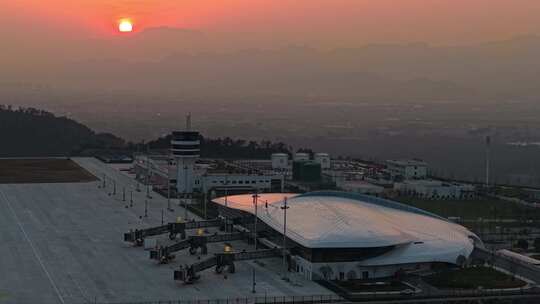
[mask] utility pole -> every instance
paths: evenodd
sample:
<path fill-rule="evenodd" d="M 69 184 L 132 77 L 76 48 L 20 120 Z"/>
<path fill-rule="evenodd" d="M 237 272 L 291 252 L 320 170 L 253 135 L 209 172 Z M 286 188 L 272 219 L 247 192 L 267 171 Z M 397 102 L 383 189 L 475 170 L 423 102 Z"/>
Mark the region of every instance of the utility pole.
<path fill-rule="evenodd" d="M 281 208 L 284 212 L 284 218 L 283 237 L 283 242 L 282 246 L 283 254 L 283 268 L 284 274 L 283 279 L 287 280 L 287 274 L 288 270 L 286 266 L 286 233 L 287 213 L 287 209 L 291 208 L 287 206 L 287 197 L 285 197 L 284 200 L 283 205 Z"/>
<path fill-rule="evenodd" d="M 257 239 L 257 231 L 258 213 L 258 200 L 259 196 L 257 190 L 255 190 L 255 193 L 251 196 L 253 197 L 254 213 L 254 231 L 253 235 L 254 241 L 255 250 L 259 249 L 258 248 Z"/>
<path fill-rule="evenodd" d="M 113 195 L 116 195 L 116 180 L 113 180 Z"/>
<path fill-rule="evenodd" d="M 145 200 L 145 213 L 144 217 L 147 218 L 148 216 L 148 200 Z"/>
<path fill-rule="evenodd" d="M 126 199 L 126 190 L 124 186 L 123 188 L 123 200 L 125 203 Z"/>
<path fill-rule="evenodd" d="M 164 210 L 162 207 L 161 212 L 161 225 L 165 224 L 164 223 Z"/>
<path fill-rule="evenodd" d="M 133 207 L 133 190 L 131 190 L 130 193 L 130 207 Z"/>

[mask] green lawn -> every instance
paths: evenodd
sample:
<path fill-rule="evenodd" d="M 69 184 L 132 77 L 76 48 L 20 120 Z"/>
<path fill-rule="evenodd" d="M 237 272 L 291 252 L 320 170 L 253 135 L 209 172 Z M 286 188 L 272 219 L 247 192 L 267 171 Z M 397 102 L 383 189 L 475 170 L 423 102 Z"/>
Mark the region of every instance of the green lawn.
<path fill-rule="evenodd" d="M 471 268 L 448 270 L 437 273 L 424 278 L 426 282 L 438 288 L 447 289 L 476 289 L 480 287 L 484 289 L 492 289 L 515 288 L 522 287 L 526 285 L 524 281 L 487 267 L 471 267 Z"/>
<path fill-rule="evenodd" d="M 350 292 L 381 292 L 400 291 L 411 288 L 410 287 L 398 281 L 374 281 L 352 280 L 348 280 L 346 281 L 335 281 L 334 283 Z"/>
<path fill-rule="evenodd" d="M 491 199 L 465 200 L 425 200 L 416 198 L 404 197 L 400 197 L 393 200 L 431 212 L 444 217 L 459 217 L 463 219 L 476 219 L 480 218 L 499 219 L 540 219 L 540 208 L 532 208 L 506 201 Z"/>
<path fill-rule="evenodd" d="M 1 291 L 0 292 L 0 303 L 2 303 L 1 300 L 8 298 L 8 294 Z"/>

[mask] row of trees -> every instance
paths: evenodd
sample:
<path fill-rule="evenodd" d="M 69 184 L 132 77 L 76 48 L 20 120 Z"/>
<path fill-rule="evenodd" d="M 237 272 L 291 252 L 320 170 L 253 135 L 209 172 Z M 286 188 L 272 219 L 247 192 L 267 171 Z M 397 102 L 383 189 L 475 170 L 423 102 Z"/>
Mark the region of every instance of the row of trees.
<path fill-rule="evenodd" d="M 241 139 L 233 139 L 229 137 L 213 139 L 201 136 L 201 156 L 211 158 L 242 159 L 269 159 L 272 153 L 284 153 L 291 154 L 292 148 L 284 143 L 282 142 L 273 142 L 265 140 L 259 142 L 255 141 L 249 141 Z M 154 150 L 158 149 L 165 150 L 170 148 L 171 134 L 145 144 L 141 144 L 134 149 L 141 151 L 147 148 Z"/>
<path fill-rule="evenodd" d="M 2 143 L 0 150 L 0 157 L 17 156 L 56 156 L 79 155 L 92 155 L 96 153 L 121 153 L 128 154 L 132 152 L 159 149 L 165 150 L 170 148 L 171 135 L 146 143 L 127 143 L 119 137 L 109 133 L 97 133 L 84 125 L 64 116 L 57 116 L 41 109 L 6 106 L 0 104 L 0 136 Z M 213 139 L 201 137 L 201 156 L 210 158 L 241 159 L 269 159 L 272 153 L 286 153 L 290 155 L 292 151 L 291 147 L 282 142 L 273 142 L 266 140 L 260 141 L 233 139 L 229 137 Z M 301 149 L 297 152 L 314 153 L 308 149 Z"/>

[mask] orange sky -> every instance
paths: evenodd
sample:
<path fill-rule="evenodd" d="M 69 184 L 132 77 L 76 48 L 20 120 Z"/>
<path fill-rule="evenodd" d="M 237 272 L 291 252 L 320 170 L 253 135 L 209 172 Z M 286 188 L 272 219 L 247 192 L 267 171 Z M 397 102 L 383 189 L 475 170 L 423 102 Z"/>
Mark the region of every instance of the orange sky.
<path fill-rule="evenodd" d="M 33 33 L 46 33 L 52 35 L 68 34 L 76 36 L 110 36 L 116 33 L 114 28 L 116 20 L 123 17 L 132 18 L 135 22 L 135 29 L 139 30 L 151 27 L 164 26 L 197 29 L 207 32 L 222 32 L 247 33 L 271 40 L 315 44 L 322 46 L 357 44 L 377 42 L 406 42 L 421 41 L 439 44 L 450 44 L 503 39 L 517 35 L 540 34 L 540 0 L 534 0 L 46 0 L 0 0 L 0 33 L 18 36 Z"/>

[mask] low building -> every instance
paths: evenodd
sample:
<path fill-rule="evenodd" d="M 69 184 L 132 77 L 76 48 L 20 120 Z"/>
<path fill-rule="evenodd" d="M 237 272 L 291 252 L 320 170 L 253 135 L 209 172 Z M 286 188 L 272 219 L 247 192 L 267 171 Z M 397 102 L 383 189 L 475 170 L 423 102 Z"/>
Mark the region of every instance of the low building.
<path fill-rule="evenodd" d="M 204 192 L 213 191 L 217 193 L 222 193 L 226 191 L 233 193 L 241 193 L 252 192 L 256 190 L 260 192 L 279 192 L 284 190 L 284 175 L 273 171 L 257 170 L 239 165 L 235 163 L 228 164 L 228 163 L 216 165 L 216 161 L 206 160 L 207 163 L 195 163 L 192 179 L 194 192 Z M 150 183 L 155 189 L 167 190 L 167 179 L 173 189 L 175 188 L 177 176 L 176 172 L 177 168 L 177 164 L 165 156 L 151 156 L 139 155 L 133 164 L 136 178 L 144 183 Z M 223 168 L 215 168 L 221 166 Z"/>
<path fill-rule="evenodd" d="M 386 162 L 388 171 L 391 177 L 395 179 L 423 179 L 427 177 L 428 173 L 428 165 L 426 162 L 419 160 L 387 160 Z"/>
<path fill-rule="evenodd" d="M 329 154 L 327 153 L 316 153 L 315 152 L 313 161 L 319 164 L 320 164 L 322 170 L 327 170 L 331 169 L 331 159 Z"/>
<path fill-rule="evenodd" d="M 288 170 L 290 166 L 289 165 L 289 158 L 288 154 L 284 153 L 274 153 L 271 155 L 271 159 L 272 169 L 277 170 Z"/>
<path fill-rule="evenodd" d="M 394 190 L 401 195 L 410 196 L 415 196 L 427 199 L 469 199 L 474 197 L 475 193 L 475 189 L 474 185 L 434 180 L 405 180 L 407 181 L 399 182 L 394 184 Z"/>
<path fill-rule="evenodd" d="M 211 191 L 222 192 L 226 190 L 233 192 L 238 192 L 242 191 L 246 192 L 261 191 L 265 192 L 272 191 L 278 192 L 283 191 L 283 181 L 281 176 L 270 175 L 242 174 L 229 174 L 209 173 L 198 177 L 196 181 L 196 185 L 200 184 L 201 191 Z"/>

